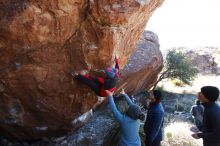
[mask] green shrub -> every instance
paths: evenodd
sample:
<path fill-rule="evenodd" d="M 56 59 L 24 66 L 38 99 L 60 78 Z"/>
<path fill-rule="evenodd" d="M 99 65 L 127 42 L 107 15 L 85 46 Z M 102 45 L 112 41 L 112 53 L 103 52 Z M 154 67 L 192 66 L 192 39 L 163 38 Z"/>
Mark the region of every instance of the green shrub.
<path fill-rule="evenodd" d="M 155 89 L 156 88 L 158 83 L 163 80 L 166 79 L 176 79 L 180 81 L 184 84 L 190 85 L 191 84 L 191 80 L 192 82 L 196 76 L 198 72 L 196 68 L 193 66 L 191 58 L 190 58 L 185 54 L 175 49 L 171 49 L 173 50 L 169 50 L 166 56 L 164 63 L 164 67 L 157 81 L 154 85 L 153 89 Z"/>

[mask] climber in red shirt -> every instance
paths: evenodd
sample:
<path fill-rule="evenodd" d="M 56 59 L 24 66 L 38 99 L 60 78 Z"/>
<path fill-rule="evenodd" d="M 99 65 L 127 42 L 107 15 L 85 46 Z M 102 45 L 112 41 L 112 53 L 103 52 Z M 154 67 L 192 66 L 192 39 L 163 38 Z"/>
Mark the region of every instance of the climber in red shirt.
<path fill-rule="evenodd" d="M 109 92 L 114 92 L 116 89 L 116 85 L 119 79 L 119 60 L 116 56 L 115 58 L 115 62 L 116 60 L 115 67 L 109 67 L 106 69 L 105 70 L 105 77 L 100 77 L 94 78 L 96 77 L 91 77 L 91 76 L 85 73 L 82 73 L 74 76 L 75 75 L 71 74 L 73 76 L 77 79 L 78 80 L 82 82 L 88 86 L 99 96 L 104 97 L 108 96 L 105 91 L 106 90 L 111 91 Z"/>

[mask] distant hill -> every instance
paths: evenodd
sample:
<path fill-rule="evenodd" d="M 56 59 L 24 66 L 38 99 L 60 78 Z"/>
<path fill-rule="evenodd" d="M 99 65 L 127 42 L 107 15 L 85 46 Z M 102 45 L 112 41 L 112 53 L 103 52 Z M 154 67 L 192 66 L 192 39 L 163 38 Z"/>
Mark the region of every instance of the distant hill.
<path fill-rule="evenodd" d="M 209 74 L 213 74 L 220 75 L 220 48 L 214 47 L 201 47 L 195 48 L 179 47 L 174 48 L 180 50 L 185 53 L 192 58 L 193 64 L 197 69 L 199 72 L 200 73 L 205 75 Z"/>

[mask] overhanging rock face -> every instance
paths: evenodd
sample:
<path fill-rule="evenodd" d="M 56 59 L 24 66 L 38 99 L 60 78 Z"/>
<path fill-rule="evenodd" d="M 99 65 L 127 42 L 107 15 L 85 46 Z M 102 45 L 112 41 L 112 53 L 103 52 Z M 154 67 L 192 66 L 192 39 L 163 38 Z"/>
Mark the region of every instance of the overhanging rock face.
<path fill-rule="evenodd" d="M 33 139 L 45 136 L 54 136 L 73 131 L 88 121 L 91 115 L 90 110 L 97 101 L 97 98 L 92 91 L 82 84 L 69 77 L 67 72 L 70 68 L 77 72 L 90 69 L 99 69 L 112 65 L 116 53 L 121 59 L 121 67 L 123 68 L 132 53 L 141 34 L 144 30 L 146 24 L 155 9 L 161 5 L 164 0 L 128 0 L 124 1 L 118 0 L 51 0 L 45 1 L 29 0 L 2 0 L 0 3 L 0 124 L 0 131 L 8 136 L 19 139 Z M 79 122 L 73 122 L 82 115 L 85 117 Z M 120 85 L 124 82 L 123 76 Z M 148 66 L 153 68 L 153 65 Z"/>

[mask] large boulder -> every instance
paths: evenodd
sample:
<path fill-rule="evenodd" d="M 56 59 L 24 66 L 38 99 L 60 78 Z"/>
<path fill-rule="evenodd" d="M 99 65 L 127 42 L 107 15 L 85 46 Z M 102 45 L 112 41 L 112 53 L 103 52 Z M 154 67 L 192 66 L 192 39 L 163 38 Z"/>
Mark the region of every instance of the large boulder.
<path fill-rule="evenodd" d="M 144 29 L 147 22 L 155 9 L 161 5 L 164 0 L 125 0 L 127 1 L 115 0 L 111 1 L 107 0 L 51 0 L 47 1 L 29 0 L 1 0 L 0 5 L 0 109 L 0 131 L 10 137 L 20 139 L 34 139 L 46 136 L 51 136 L 60 135 L 64 133 L 74 131 L 88 121 L 92 115 L 91 109 L 97 101 L 95 94 L 87 87 L 68 76 L 68 70 L 72 69 L 76 72 L 83 70 L 91 70 L 100 69 L 112 65 L 116 54 L 121 58 L 121 68 L 124 67 L 131 54 L 134 50 L 136 43 Z M 161 55 L 151 58 L 151 63 L 147 64 L 140 74 L 138 79 L 148 70 L 147 74 L 155 74 L 148 77 L 155 77 L 160 67 L 154 63 L 158 61 L 161 66 Z M 119 86 L 124 88 L 123 81 L 128 86 L 130 92 L 137 91 L 138 87 L 145 88 L 149 88 L 153 83 L 145 80 L 156 80 L 145 76 L 139 85 L 134 90 L 135 82 L 130 86 L 126 78 L 123 76 Z M 131 75 L 128 79 L 132 79 L 135 75 Z M 150 57 L 150 52 L 146 52 Z"/>
<path fill-rule="evenodd" d="M 157 79 L 158 74 L 159 74 L 162 69 L 163 65 L 163 57 L 160 48 L 158 37 L 156 34 L 150 31 L 145 31 L 142 35 L 135 49 L 124 68 L 122 71 L 122 78 L 120 82 L 119 81 L 118 89 L 124 88 L 125 89 L 127 93 L 131 93 L 132 94 L 137 93 L 141 91 L 150 89 L 153 86 Z"/>

